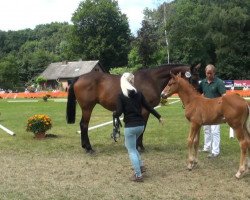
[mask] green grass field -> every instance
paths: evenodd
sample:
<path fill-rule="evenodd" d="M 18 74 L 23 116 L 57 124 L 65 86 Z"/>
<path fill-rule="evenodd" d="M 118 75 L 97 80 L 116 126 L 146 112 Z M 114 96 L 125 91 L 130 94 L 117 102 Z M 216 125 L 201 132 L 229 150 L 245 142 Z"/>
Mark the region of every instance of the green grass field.
<path fill-rule="evenodd" d="M 204 153 L 199 154 L 199 166 L 191 172 L 186 169 L 187 147 L 187 136 L 189 124 L 185 118 L 181 103 L 177 103 L 157 108 L 164 118 L 165 126 L 160 126 L 154 116 L 150 117 L 143 140 L 146 150 L 142 155 L 148 170 L 143 183 L 134 183 L 127 180 L 132 174 L 131 167 L 125 147 L 123 133 L 116 144 L 110 137 L 112 130 L 112 124 L 89 131 L 89 135 L 92 146 L 97 152 L 94 156 L 87 155 L 80 146 L 79 124 L 81 110 L 77 107 L 76 124 L 70 125 L 66 124 L 65 116 L 66 110 L 66 102 L 55 102 L 51 99 L 47 102 L 40 100 L 36 102 L 10 102 L 0 99 L 0 124 L 15 132 L 16 136 L 11 136 L 0 129 L 0 163 L 1 168 L 0 179 L 0 200 L 32 200 L 36 199 L 47 200 L 67 200 L 104 199 L 108 200 L 115 199 L 147 199 L 227 199 L 250 199 L 250 174 L 246 175 L 243 179 L 237 181 L 234 176 L 238 169 L 240 152 L 238 141 L 234 139 L 229 139 L 229 127 L 225 124 L 221 126 L 221 155 L 216 159 L 209 160 Z M 25 131 L 27 119 L 34 114 L 47 114 L 52 118 L 53 128 L 47 132 L 56 136 L 42 140 L 33 139 L 33 134 Z M 96 106 L 91 119 L 90 126 L 95 125 L 112 120 L 112 113 L 104 109 L 100 106 Z M 203 143 L 203 133 L 201 133 L 200 147 Z"/>

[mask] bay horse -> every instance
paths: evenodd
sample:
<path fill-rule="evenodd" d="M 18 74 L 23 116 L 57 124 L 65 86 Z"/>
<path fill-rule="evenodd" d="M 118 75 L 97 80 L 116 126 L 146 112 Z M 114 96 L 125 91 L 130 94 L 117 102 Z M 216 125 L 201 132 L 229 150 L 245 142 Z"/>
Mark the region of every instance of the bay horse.
<path fill-rule="evenodd" d="M 221 97 L 212 99 L 206 98 L 202 95 L 197 92 L 189 83 L 178 75 L 171 74 L 172 77 L 167 85 L 162 92 L 161 97 L 166 98 L 177 92 L 185 108 L 185 116 L 191 124 L 188 139 L 188 162 L 187 166 L 189 170 L 192 170 L 194 166 L 198 163 L 198 151 L 200 130 L 202 125 L 208 125 L 224 123 L 226 122 L 229 126 L 233 128 L 240 145 L 241 152 L 239 168 L 235 176 L 240 179 L 250 168 L 250 159 L 247 164 L 247 150 L 250 157 L 250 108 L 248 102 L 243 98 L 237 94 L 227 94 Z"/>
<path fill-rule="evenodd" d="M 100 104 L 106 109 L 113 111 L 116 109 L 116 104 L 118 95 L 121 91 L 120 84 L 120 75 L 116 75 L 100 72 L 92 71 L 77 78 L 70 86 L 68 92 L 68 98 L 66 112 L 67 116 L 66 118 L 68 124 L 75 123 L 76 105 L 76 100 L 82 109 L 82 117 L 80 122 L 81 138 L 81 144 L 88 154 L 94 152 L 91 146 L 88 135 L 88 127 L 92 111 L 96 104 Z M 194 75 L 189 78 L 194 86 L 198 87 L 198 83 L 199 77 L 197 72 L 200 65 L 191 67 L 187 65 L 177 64 L 173 64 L 169 65 L 163 65 L 156 68 L 142 69 L 135 72 L 135 87 L 142 92 L 149 103 L 153 107 L 158 105 L 160 101 L 160 96 L 161 92 L 170 79 L 170 70 L 174 73 L 181 73 L 184 77 L 186 72 L 193 74 Z M 143 134 L 137 139 L 137 148 L 144 151 L 144 147 L 142 142 Z M 146 123 L 150 114 L 145 109 L 144 108 L 142 113 Z"/>

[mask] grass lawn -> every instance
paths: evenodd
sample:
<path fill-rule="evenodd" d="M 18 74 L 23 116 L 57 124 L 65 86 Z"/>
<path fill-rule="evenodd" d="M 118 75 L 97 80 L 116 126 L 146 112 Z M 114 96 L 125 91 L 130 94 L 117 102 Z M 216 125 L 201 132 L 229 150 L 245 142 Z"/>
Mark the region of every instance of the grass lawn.
<path fill-rule="evenodd" d="M 112 130 L 112 124 L 89 131 L 90 142 L 97 153 L 93 156 L 87 155 L 82 149 L 80 143 L 79 125 L 81 109 L 77 107 L 76 124 L 70 125 L 66 124 L 65 116 L 66 110 L 66 101 L 56 102 L 51 99 L 47 102 L 40 100 L 36 102 L 10 102 L 0 99 L 0 124 L 15 132 L 16 136 L 11 136 L 0 129 L 0 163 L 1 168 L 0 179 L 0 200 L 67 200 L 104 199 L 108 200 L 155 199 L 193 199 L 250 199 L 250 174 L 246 175 L 243 179 L 237 180 L 234 176 L 238 169 L 240 153 L 239 145 L 237 139 L 229 139 L 229 127 L 225 124 L 221 126 L 221 156 L 215 159 L 207 159 L 206 154 L 200 153 L 198 167 L 191 172 L 186 169 L 187 147 L 187 136 L 189 124 L 185 118 L 181 103 L 177 103 L 157 108 L 163 117 L 165 122 L 164 126 L 160 126 L 154 116 L 150 117 L 143 140 L 146 151 L 141 155 L 148 169 L 143 183 L 134 183 L 127 180 L 132 174 L 131 166 L 124 145 L 123 128 L 121 137 L 116 144 L 110 137 Z M 33 139 L 33 134 L 25 131 L 27 119 L 34 114 L 47 114 L 52 118 L 53 128 L 47 132 L 56 136 L 42 140 Z M 90 122 L 91 126 L 112 120 L 112 113 L 104 109 L 100 106 L 96 106 Z M 203 133 L 201 133 L 200 147 L 203 143 Z"/>

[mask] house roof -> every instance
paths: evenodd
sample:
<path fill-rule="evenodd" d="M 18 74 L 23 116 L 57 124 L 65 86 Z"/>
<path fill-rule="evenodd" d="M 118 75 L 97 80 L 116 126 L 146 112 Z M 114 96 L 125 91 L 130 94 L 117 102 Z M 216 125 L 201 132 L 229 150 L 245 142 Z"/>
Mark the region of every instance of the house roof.
<path fill-rule="evenodd" d="M 46 68 L 44 72 L 39 75 L 49 80 L 55 80 L 59 78 L 74 78 L 91 71 L 97 66 L 98 66 L 104 71 L 103 67 L 101 65 L 98 60 L 93 60 L 95 61 L 84 61 L 64 62 L 60 62 L 52 63 Z"/>

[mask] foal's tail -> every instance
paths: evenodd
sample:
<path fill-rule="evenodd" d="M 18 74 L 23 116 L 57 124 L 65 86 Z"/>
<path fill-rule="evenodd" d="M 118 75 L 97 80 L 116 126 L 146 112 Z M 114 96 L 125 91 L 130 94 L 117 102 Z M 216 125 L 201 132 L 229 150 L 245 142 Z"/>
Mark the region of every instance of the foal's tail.
<path fill-rule="evenodd" d="M 76 107 L 76 99 L 74 90 L 74 86 L 75 80 L 70 86 L 68 90 L 68 96 L 66 112 L 66 119 L 68 124 L 73 124 L 75 123 Z"/>

